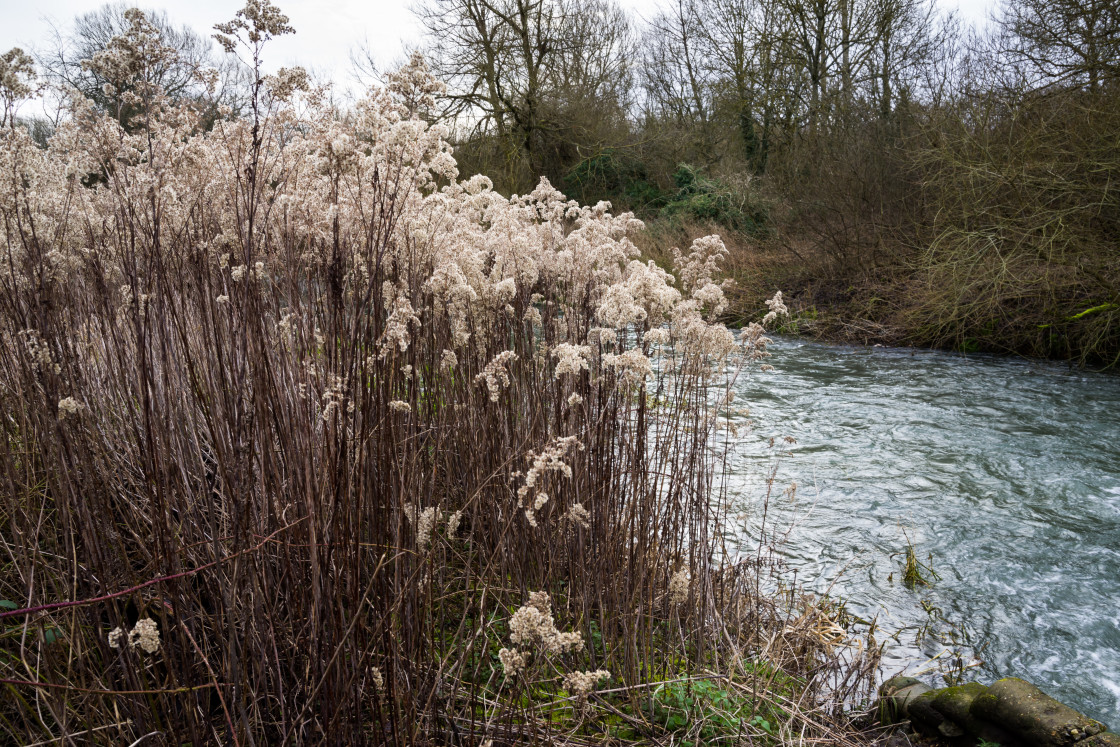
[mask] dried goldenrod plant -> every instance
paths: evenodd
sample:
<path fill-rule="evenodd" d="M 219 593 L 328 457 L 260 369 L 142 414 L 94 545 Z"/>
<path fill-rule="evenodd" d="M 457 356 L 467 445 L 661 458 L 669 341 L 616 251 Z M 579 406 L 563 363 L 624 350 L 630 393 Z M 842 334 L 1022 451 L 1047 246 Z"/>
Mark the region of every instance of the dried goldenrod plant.
<path fill-rule="evenodd" d="M 526 195 L 501 196 L 484 176 L 461 178 L 443 128 L 415 118 L 439 88 L 418 57 L 344 113 L 299 71 L 261 74 L 261 46 L 291 28 L 268 0 L 253 0 L 220 30 L 225 48 L 243 55 L 255 75 L 250 107 L 206 127 L 189 104 L 169 101 L 153 71 L 170 56 L 139 11 L 128 11 L 133 28 L 92 61 L 129 109 L 102 112 L 78 97 L 46 149 L 13 124 L 0 134 L 0 479 L 2 483 L 0 612 L 0 730 L 19 743 L 64 740 L 86 733 L 121 744 L 155 732 L 175 744 L 419 743 L 540 736 L 533 700 L 568 690 L 581 710 L 596 687 L 637 684 L 705 660 L 712 644 L 665 634 L 686 603 L 705 636 L 726 592 L 714 581 L 719 505 L 711 489 L 721 467 L 711 438 L 719 405 L 743 366 L 766 355 L 766 339 L 757 325 L 737 335 L 716 321 L 726 304 L 716 276 L 725 248 L 710 236 L 676 255 L 679 277 L 639 260 L 628 235 L 641 225 L 630 215 L 568 201 L 545 181 Z M 3 78 L 5 102 L 25 94 L 15 73 Z M 534 668 L 534 655 L 564 657 L 562 669 Z"/>

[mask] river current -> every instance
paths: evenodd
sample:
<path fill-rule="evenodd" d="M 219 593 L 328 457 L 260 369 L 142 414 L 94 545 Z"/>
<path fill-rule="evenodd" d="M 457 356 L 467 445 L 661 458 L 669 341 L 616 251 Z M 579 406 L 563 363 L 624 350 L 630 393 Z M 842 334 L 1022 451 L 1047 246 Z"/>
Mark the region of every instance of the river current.
<path fill-rule="evenodd" d="M 965 678 L 988 683 L 1003 675 L 1025 678 L 1075 708 L 1120 730 L 1120 376 L 1078 370 L 1065 365 L 907 349 L 845 347 L 780 338 L 772 347 L 774 372 L 756 372 L 739 382 L 737 404 L 749 405 L 751 428 L 742 430 L 730 458 L 729 502 L 739 517 L 732 529 L 745 553 L 758 544 L 768 469 L 778 470 L 764 529 L 768 532 L 792 528 L 779 550 L 807 587 L 843 598 L 849 611 L 864 619 L 877 618 L 880 642 L 887 639 L 882 675 L 915 674 L 933 684 L 944 684 L 933 658 L 951 670 L 956 659 L 981 662 Z M 908 541 L 917 558 L 940 577 L 909 590 L 901 581 Z M 799 485 L 792 498 L 782 490 L 793 480 Z M 785 435 L 796 440 L 778 456 Z"/>

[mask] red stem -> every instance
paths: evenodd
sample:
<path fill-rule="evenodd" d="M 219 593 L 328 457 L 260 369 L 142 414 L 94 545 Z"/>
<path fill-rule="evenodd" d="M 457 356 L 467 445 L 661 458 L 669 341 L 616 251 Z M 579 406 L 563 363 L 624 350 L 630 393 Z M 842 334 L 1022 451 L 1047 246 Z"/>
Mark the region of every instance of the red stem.
<path fill-rule="evenodd" d="M 153 579 L 127 589 L 98 597 L 88 599 L 54 603 L 0 613 L 0 619 L 18 615 L 26 616 L 36 613 L 97 603 L 130 594 L 140 589 L 160 583 L 188 576 L 221 564 L 245 554 L 254 552 L 269 542 L 278 534 L 300 523 L 302 519 L 277 530 L 255 546 L 187 571 Z"/>

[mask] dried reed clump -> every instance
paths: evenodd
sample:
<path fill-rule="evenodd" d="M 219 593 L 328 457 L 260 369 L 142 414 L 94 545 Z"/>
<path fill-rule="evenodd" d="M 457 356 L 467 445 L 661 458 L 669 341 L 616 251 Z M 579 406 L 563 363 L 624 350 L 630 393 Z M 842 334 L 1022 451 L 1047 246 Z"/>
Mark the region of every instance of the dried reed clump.
<path fill-rule="evenodd" d="M 0 405 L 0 478 L 6 498 L 0 512 L 5 564 L 0 599 L 22 601 L 0 609 L 0 678 L 16 696 L 0 704 L 0 728 L 12 742 L 64 741 L 88 732 L 124 744 L 156 731 L 173 743 L 424 743 L 447 731 L 508 743 L 544 728 L 538 702 L 500 684 L 507 674 L 563 655 L 571 692 L 585 694 L 610 671 L 635 684 L 709 662 L 721 602 L 716 590 L 719 453 L 712 440 L 715 403 L 766 346 L 759 329 L 738 339 L 720 324 L 719 239 L 708 236 L 680 255 L 683 281 L 634 259 L 634 217 L 568 201 L 545 181 L 529 194 L 503 197 L 481 175 L 461 180 L 443 127 L 419 120 L 438 87 L 418 57 L 345 113 L 296 71 L 261 74 L 260 44 L 291 29 L 267 0 L 254 0 L 222 29 L 223 43 L 245 55 L 255 79 L 246 116 L 227 115 L 208 130 L 189 104 L 173 104 L 154 82 L 153 67 L 171 55 L 136 10 L 112 57 L 94 59 L 129 97 L 129 111 L 103 112 L 78 98 L 45 150 L 14 126 L 0 134 Z M 688 557 L 691 629 L 667 635 L 666 571 Z M 151 655 L 143 667 L 121 665 L 124 620 L 134 620 L 126 641 Z M 523 589 L 542 590 L 519 608 Z"/>
<path fill-rule="evenodd" d="M 684 569 L 680 569 L 671 576 L 668 586 L 668 592 L 670 603 L 675 606 L 683 604 L 687 600 L 690 583 L 689 573 Z"/>

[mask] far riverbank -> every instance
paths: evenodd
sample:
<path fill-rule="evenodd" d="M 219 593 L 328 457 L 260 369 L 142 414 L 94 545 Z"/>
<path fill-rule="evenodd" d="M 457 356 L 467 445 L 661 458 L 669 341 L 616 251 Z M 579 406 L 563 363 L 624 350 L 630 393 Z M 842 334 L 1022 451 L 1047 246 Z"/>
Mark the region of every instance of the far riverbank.
<path fill-rule="evenodd" d="M 910 248 L 885 248 L 865 266 L 841 266 L 808 243 L 785 237 L 750 237 L 721 226 L 653 218 L 636 241 L 645 254 L 668 268 L 673 246 L 687 246 L 693 236 L 718 233 L 730 250 L 728 269 L 736 284 L 728 293 L 730 323 L 743 323 L 758 319 L 765 311 L 764 301 L 781 289 L 791 316 L 778 331 L 823 342 L 913 347 L 968 353 L 982 352 L 1019 357 L 1072 362 L 1096 370 L 1114 369 L 1120 361 L 1120 302 L 1094 296 L 1061 298 L 1045 294 L 1041 284 L 1024 271 L 1021 284 L 1010 283 L 995 295 L 984 289 L 978 279 L 976 289 L 965 294 L 937 274 L 945 269 L 924 264 Z"/>

